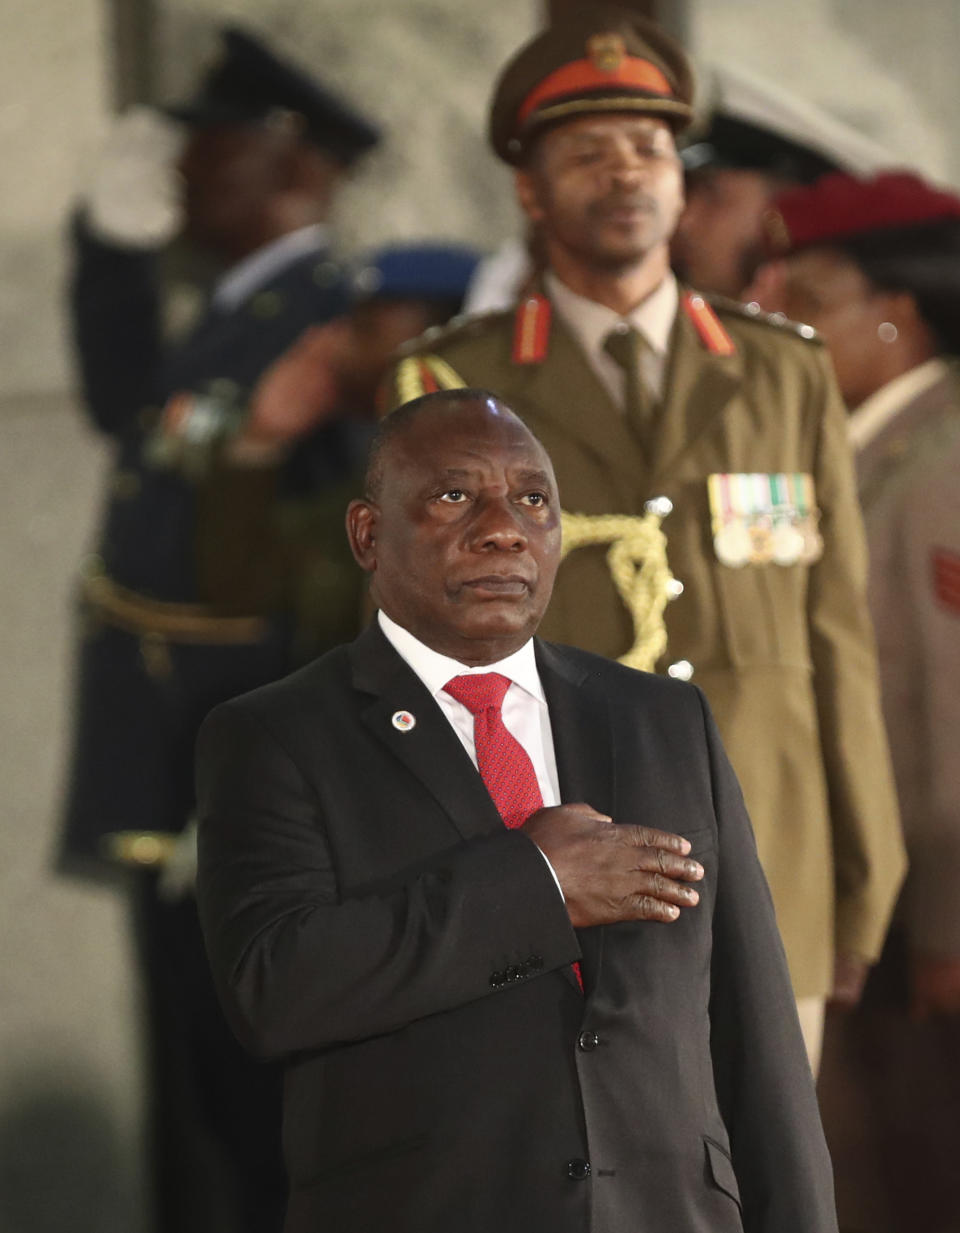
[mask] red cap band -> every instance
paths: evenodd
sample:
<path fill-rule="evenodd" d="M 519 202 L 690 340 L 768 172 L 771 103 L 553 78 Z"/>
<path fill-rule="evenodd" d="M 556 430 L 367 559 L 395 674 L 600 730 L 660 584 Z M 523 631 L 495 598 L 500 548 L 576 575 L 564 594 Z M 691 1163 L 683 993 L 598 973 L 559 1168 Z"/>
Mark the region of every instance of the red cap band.
<path fill-rule="evenodd" d="M 666 76 L 653 62 L 636 57 L 623 56 L 613 71 L 605 71 L 597 67 L 593 60 L 586 58 L 569 63 L 556 70 L 540 83 L 525 99 L 518 112 L 518 126 L 522 127 L 534 110 L 541 106 L 569 97 L 592 93 L 615 91 L 619 88 L 631 93 L 640 91 L 673 99 L 674 93 Z"/>

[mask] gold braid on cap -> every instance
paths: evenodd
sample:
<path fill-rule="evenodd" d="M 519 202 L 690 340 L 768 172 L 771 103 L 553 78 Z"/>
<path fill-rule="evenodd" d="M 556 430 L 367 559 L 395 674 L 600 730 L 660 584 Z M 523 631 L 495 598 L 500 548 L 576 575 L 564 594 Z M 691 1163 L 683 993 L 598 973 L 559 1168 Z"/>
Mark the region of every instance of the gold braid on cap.
<path fill-rule="evenodd" d="M 663 613 L 670 599 L 673 576 L 668 566 L 666 537 L 661 529 L 662 515 L 649 509 L 644 516 L 576 514 L 562 511 L 562 542 L 561 559 L 578 547 L 608 543 L 607 562 L 614 584 L 632 618 L 635 640 L 629 650 L 619 658 L 619 663 L 650 672 L 667 647 L 667 636 Z"/>

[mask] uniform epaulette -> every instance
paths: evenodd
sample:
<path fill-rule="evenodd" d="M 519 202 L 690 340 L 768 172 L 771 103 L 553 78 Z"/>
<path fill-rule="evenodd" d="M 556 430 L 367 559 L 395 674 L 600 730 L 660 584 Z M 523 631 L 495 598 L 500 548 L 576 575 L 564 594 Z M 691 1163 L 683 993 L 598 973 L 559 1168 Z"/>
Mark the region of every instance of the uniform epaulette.
<path fill-rule="evenodd" d="M 822 338 L 813 326 L 791 320 L 784 314 L 779 312 L 767 313 L 755 302 L 745 303 L 722 296 L 711 294 L 702 296 L 718 314 L 731 316 L 752 321 L 778 329 L 787 331 L 807 341 L 823 342 Z"/>
<path fill-rule="evenodd" d="M 393 355 L 399 359 L 437 349 L 448 342 L 461 338 L 468 338 L 477 333 L 491 320 L 508 315 L 502 310 L 495 310 L 487 312 L 472 314 L 461 314 L 452 318 L 443 326 L 432 326 L 417 337 L 401 345 Z"/>

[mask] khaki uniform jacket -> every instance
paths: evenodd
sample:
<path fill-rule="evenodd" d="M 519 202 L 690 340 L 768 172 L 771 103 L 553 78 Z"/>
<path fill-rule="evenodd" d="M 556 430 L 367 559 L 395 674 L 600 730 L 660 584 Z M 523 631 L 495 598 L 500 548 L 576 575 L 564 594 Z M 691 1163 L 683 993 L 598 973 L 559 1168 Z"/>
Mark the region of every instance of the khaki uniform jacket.
<path fill-rule="evenodd" d="M 907 404 L 857 455 L 857 475 L 870 553 L 869 598 L 877 635 L 883 703 L 910 863 L 900 913 L 914 949 L 944 956 L 960 956 L 960 673 L 960 371 L 954 369 Z"/>
<path fill-rule="evenodd" d="M 715 713 L 723 739 L 743 788 L 773 896 L 797 996 L 824 995 L 831 985 L 834 948 L 873 960 L 879 952 L 904 869 L 903 849 L 879 699 L 873 639 L 866 608 L 866 555 L 841 402 L 824 348 L 731 305 L 716 309 L 734 347 L 728 356 L 704 341 L 685 311 L 677 312 L 655 445 L 647 456 L 556 312 L 535 363 L 513 360 L 514 312 L 489 314 L 420 341 L 421 354 L 437 355 L 469 386 L 490 389 L 524 418 L 551 454 L 566 512 L 642 515 L 646 500 L 664 494 L 674 505 L 664 525 L 670 568 L 685 590 L 666 610 L 668 645 L 657 669 L 688 660 Z M 707 478 L 717 472 L 810 473 L 814 478 L 825 550 L 817 564 L 724 566 L 713 550 Z M 614 658 L 624 653 L 633 641 L 632 621 L 612 583 L 604 546 L 577 548 L 562 562 L 542 636 Z M 399 366 L 392 376 L 392 403 L 400 402 Z M 622 820 L 657 825 L 655 816 Z"/>

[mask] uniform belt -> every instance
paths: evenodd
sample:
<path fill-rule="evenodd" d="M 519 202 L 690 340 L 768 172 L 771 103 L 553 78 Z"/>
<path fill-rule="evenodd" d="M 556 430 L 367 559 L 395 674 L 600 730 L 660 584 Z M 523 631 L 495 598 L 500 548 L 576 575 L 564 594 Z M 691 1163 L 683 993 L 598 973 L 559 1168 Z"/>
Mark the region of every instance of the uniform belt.
<path fill-rule="evenodd" d="M 102 573 L 87 573 L 82 580 L 82 590 L 85 599 L 103 620 L 116 627 L 137 635 L 164 639 L 176 643 L 205 644 L 239 644 L 260 642 L 270 630 L 267 618 L 257 616 L 220 616 L 203 605 L 173 603 L 149 598 L 121 586 Z"/>

